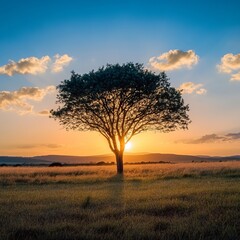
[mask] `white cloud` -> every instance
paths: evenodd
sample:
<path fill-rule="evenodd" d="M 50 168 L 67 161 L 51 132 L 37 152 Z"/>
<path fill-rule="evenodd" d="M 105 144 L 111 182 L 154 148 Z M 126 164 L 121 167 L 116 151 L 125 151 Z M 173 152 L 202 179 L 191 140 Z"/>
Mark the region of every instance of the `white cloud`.
<path fill-rule="evenodd" d="M 189 68 L 198 63 L 199 59 L 199 58 L 193 50 L 189 50 L 185 52 L 180 50 L 171 50 L 168 52 L 164 53 L 161 55 L 157 57 L 153 57 L 149 59 L 149 65 L 154 69 L 156 69 L 162 71 L 169 71 L 186 67 Z"/>
<path fill-rule="evenodd" d="M 39 59 L 35 57 L 24 58 L 19 60 L 18 62 L 15 62 L 11 60 L 8 64 L 1 67 L 0 68 L 0 74 L 5 74 L 9 76 L 11 76 L 15 74 L 31 74 L 35 75 L 39 73 L 43 73 L 47 70 L 48 66 L 47 66 L 50 61 L 50 57 L 49 56 L 45 56 Z"/>
<path fill-rule="evenodd" d="M 240 72 L 239 72 L 235 74 L 232 74 L 231 79 L 233 81 L 240 81 Z"/>
<path fill-rule="evenodd" d="M 32 105 L 28 102 L 29 100 L 36 101 L 41 101 L 46 95 L 55 91 L 55 86 L 49 86 L 45 88 L 31 87 L 23 87 L 16 91 L 11 91 L 13 92 L 7 91 L 0 91 L 0 110 L 9 111 L 14 111 L 22 115 L 23 114 L 32 113 L 33 111 L 33 105 Z"/>
<path fill-rule="evenodd" d="M 58 54 L 54 56 L 56 60 L 55 61 L 52 67 L 52 72 L 56 72 L 55 73 L 62 71 L 64 66 L 67 66 L 73 59 L 73 58 L 69 56 L 66 54 L 65 54 L 61 56 Z"/>
<path fill-rule="evenodd" d="M 204 88 L 202 88 L 203 84 L 196 84 L 192 82 L 186 82 L 182 84 L 181 84 L 179 88 L 179 89 L 182 90 L 183 95 L 184 94 L 190 94 L 195 93 L 199 95 L 201 95 L 206 94 L 207 90 Z"/>
<path fill-rule="evenodd" d="M 196 93 L 196 94 L 201 95 L 203 95 L 207 93 L 207 90 L 203 88 L 201 88 L 197 90 Z"/>
<path fill-rule="evenodd" d="M 218 65 L 218 67 L 221 72 L 232 73 L 233 70 L 237 70 L 240 69 L 240 54 L 233 55 L 232 53 L 229 53 L 225 55 L 221 58 L 221 64 Z"/>
<path fill-rule="evenodd" d="M 227 53 L 229 54 L 225 54 L 221 59 L 221 64 L 217 65 L 218 70 L 221 72 L 227 73 L 231 74 L 231 80 L 236 81 L 240 81 L 240 54 L 233 55 L 232 53 Z M 237 70 L 237 74 L 236 72 Z"/>
<path fill-rule="evenodd" d="M 24 75 L 26 74 L 30 74 L 34 75 L 44 73 L 49 69 L 51 69 L 54 73 L 60 72 L 64 69 L 62 68 L 66 66 L 74 59 L 66 54 L 65 54 L 61 56 L 61 55 L 58 54 L 54 56 L 55 60 L 52 64 L 52 59 L 48 56 L 44 56 L 41 58 L 32 57 L 24 58 L 21 59 L 17 62 L 10 60 L 8 64 L 1 66 L 0 67 L 0 75 L 4 75 L 12 76 L 16 74 L 20 74 Z"/>

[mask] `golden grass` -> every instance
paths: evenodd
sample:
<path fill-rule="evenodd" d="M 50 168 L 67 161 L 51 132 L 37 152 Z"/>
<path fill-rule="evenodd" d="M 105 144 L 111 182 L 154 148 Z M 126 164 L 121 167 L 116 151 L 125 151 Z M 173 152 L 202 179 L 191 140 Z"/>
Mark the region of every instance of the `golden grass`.
<path fill-rule="evenodd" d="M 77 166 L 73 167 L 0 167 L 0 183 L 4 184 L 27 183 L 58 183 L 56 182 L 76 183 L 90 181 L 90 182 L 115 180 L 116 174 L 116 166 Z M 147 180 L 166 179 L 175 178 L 198 177 L 202 177 L 210 175 L 213 176 L 239 176 L 240 172 L 240 162 L 233 161 L 231 162 L 215 162 L 193 163 L 163 164 L 126 165 L 124 167 L 124 180 Z"/>
<path fill-rule="evenodd" d="M 33 239 L 63 240 L 72 239 L 100 240 L 151 239 L 162 240 L 183 239 L 189 240 L 202 239 L 238 239 L 240 235 L 240 162 L 219 162 L 215 163 L 195 163 L 140 165 L 126 165 L 124 177 L 116 176 L 116 166 L 89 166 L 67 167 L 0 167 L 0 216 L 0 239 L 16 239 L 20 240 Z"/>

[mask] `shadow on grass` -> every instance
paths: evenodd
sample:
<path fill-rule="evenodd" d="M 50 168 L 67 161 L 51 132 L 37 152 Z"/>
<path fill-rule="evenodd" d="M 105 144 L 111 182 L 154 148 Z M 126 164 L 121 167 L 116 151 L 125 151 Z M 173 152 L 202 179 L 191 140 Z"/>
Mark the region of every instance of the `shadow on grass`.
<path fill-rule="evenodd" d="M 124 180 L 124 174 L 117 174 L 109 178 L 108 179 L 109 182 L 122 182 L 123 184 Z"/>
<path fill-rule="evenodd" d="M 117 174 L 108 179 L 110 183 L 112 182 L 115 184 L 110 184 L 108 191 L 109 192 L 110 200 L 117 209 L 122 210 L 123 210 L 125 206 L 124 202 L 125 202 L 124 196 L 125 188 L 125 183 L 126 185 L 125 179 L 123 174 Z"/>
<path fill-rule="evenodd" d="M 83 209 L 89 208 L 91 205 L 91 197 L 89 196 L 87 196 L 82 203 L 81 206 Z"/>

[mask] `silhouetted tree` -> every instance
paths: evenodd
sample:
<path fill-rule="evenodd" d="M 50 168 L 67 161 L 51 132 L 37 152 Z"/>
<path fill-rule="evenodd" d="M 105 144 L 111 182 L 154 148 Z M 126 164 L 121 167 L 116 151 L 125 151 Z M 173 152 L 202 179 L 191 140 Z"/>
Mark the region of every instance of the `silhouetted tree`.
<path fill-rule="evenodd" d="M 167 132 L 179 129 L 186 129 L 190 121 L 187 112 L 189 109 L 188 105 L 184 105 L 184 102 L 181 96 L 181 92 L 170 86 L 169 80 L 164 72 L 158 75 L 144 68 L 142 64 L 127 63 L 122 65 L 108 65 L 97 70 L 81 75 L 72 72 L 71 78 L 62 82 L 57 88 L 58 89 L 57 102 L 61 105 L 55 110 L 51 110 L 52 117 L 59 120 L 60 122 L 67 130 L 72 129 L 83 131 L 97 131 L 106 139 L 112 152 L 115 154 L 118 173 L 123 173 L 123 155 L 126 143 L 135 135 L 148 130 L 158 130 L 163 132 Z"/>

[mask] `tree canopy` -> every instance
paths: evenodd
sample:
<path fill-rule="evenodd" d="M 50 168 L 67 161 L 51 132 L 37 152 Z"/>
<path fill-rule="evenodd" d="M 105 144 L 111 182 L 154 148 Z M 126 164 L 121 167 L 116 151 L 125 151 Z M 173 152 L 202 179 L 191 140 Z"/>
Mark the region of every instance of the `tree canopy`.
<path fill-rule="evenodd" d="M 142 64 L 127 63 L 122 65 L 117 64 L 113 65 L 109 64 L 94 71 L 82 75 L 72 72 L 71 79 L 62 81 L 58 88 L 57 103 L 61 105 L 55 110 L 51 110 L 52 117 L 56 119 L 67 129 L 74 129 L 82 131 L 98 131 L 107 141 L 111 150 L 116 156 L 118 174 L 123 172 L 123 154 L 126 143 L 135 135 L 148 130 L 158 130 L 162 132 L 166 132 L 173 131 L 177 129 L 187 129 L 188 125 L 190 121 L 187 112 L 190 108 L 185 104 L 180 91 L 171 86 L 168 78 L 164 72 L 156 74 L 144 68 Z"/>

